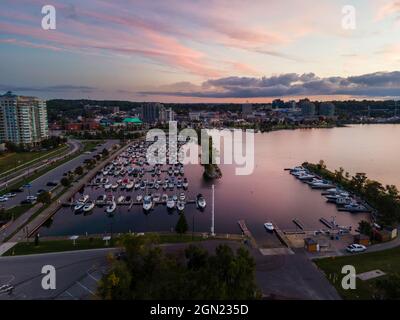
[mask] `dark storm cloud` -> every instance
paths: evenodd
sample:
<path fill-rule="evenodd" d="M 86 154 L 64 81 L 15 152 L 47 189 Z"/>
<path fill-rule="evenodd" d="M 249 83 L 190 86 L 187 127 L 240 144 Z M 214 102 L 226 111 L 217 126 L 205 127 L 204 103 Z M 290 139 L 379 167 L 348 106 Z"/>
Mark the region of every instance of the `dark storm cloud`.
<path fill-rule="evenodd" d="M 393 72 L 379 72 L 357 76 L 343 77 L 331 77 L 321 78 L 312 73 L 301 74 L 291 73 L 268 77 L 257 78 L 251 77 L 229 77 L 207 80 L 197 90 L 189 91 L 151 91 L 139 92 L 142 94 L 178 96 L 206 98 L 250 98 L 291 96 L 308 95 L 342 95 L 375 97 L 400 96 L 400 71 Z"/>

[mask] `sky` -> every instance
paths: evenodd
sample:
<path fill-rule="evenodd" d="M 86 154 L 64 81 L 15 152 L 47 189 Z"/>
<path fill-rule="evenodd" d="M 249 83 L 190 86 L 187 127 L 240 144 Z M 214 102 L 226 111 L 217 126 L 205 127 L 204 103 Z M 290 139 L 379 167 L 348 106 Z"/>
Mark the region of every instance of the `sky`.
<path fill-rule="evenodd" d="M 109 0 L 0 0 L 0 93 L 10 90 L 17 93 L 38 96 L 42 98 L 93 99 L 175 102 L 268 102 L 276 98 L 293 99 L 308 97 L 321 100 L 342 99 L 386 99 L 400 96 L 400 0 L 152 0 Z M 56 8 L 56 30 L 42 29 L 42 8 L 46 4 Z"/>

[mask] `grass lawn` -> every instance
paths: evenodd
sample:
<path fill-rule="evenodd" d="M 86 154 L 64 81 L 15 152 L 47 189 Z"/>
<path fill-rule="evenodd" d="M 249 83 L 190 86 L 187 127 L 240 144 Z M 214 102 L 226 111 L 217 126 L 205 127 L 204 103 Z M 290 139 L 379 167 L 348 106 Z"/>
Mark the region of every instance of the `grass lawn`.
<path fill-rule="evenodd" d="M 102 140 L 83 140 L 85 141 L 81 141 L 84 146 L 83 151 L 84 152 L 90 151 L 91 149 L 96 148 L 98 144 L 102 144 L 106 141 Z"/>
<path fill-rule="evenodd" d="M 19 205 L 9 209 L 8 210 L 0 211 L 0 220 L 9 220 L 13 218 L 16 219 L 21 215 L 31 208 L 33 207 L 33 205 L 27 204 L 25 205 Z"/>
<path fill-rule="evenodd" d="M 34 164 L 38 158 L 43 157 L 39 161 L 46 159 L 46 155 L 53 156 L 57 155 L 61 150 L 65 150 L 67 147 L 63 145 L 57 148 L 45 151 L 25 152 L 15 153 L 5 153 L 4 155 L 0 155 L 0 172 L 2 173 L 15 168 L 19 169 L 23 168 L 25 164 L 31 161 L 28 165 Z"/>
<path fill-rule="evenodd" d="M 76 244 L 74 247 L 72 240 L 53 240 L 39 241 L 39 245 L 35 246 L 33 241 L 28 243 L 24 242 L 19 243 L 4 254 L 4 256 L 20 255 L 24 255 L 44 253 L 91 249 L 102 248 L 106 248 L 105 242 L 100 238 L 95 238 L 89 239 L 85 238 L 76 240 Z M 152 238 L 155 237 L 158 239 L 158 243 L 177 243 L 182 242 L 187 243 L 192 242 L 196 242 L 204 240 L 201 236 L 195 236 L 193 237 L 189 234 L 180 235 L 176 234 L 162 234 L 158 235 L 155 233 L 145 235 L 144 237 L 148 236 Z M 112 242 L 108 247 L 112 247 L 118 244 L 118 238 L 114 238 Z"/>
<path fill-rule="evenodd" d="M 80 239 L 76 240 L 75 247 L 72 240 L 65 240 L 43 241 L 39 241 L 38 246 L 35 246 L 34 242 L 28 242 L 30 243 L 22 242 L 19 243 L 4 254 L 3 256 L 22 255 L 45 253 L 56 252 L 69 251 L 91 249 L 103 248 L 107 247 L 102 239 L 96 239 Z"/>
<path fill-rule="evenodd" d="M 328 279 L 335 287 L 341 296 L 346 299 L 372 299 L 376 289 L 375 285 L 377 279 L 382 279 L 383 277 L 372 279 L 367 281 L 363 281 L 357 278 L 356 283 L 356 290 L 343 290 L 341 286 L 341 281 L 344 275 L 341 274 L 341 270 L 344 265 L 352 265 L 355 267 L 357 274 L 374 270 L 379 269 L 387 274 L 400 273 L 400 247 L 392 249 L 350 256 L 320 259 L 314 261 L 320 269 L 324 271 Z"/>

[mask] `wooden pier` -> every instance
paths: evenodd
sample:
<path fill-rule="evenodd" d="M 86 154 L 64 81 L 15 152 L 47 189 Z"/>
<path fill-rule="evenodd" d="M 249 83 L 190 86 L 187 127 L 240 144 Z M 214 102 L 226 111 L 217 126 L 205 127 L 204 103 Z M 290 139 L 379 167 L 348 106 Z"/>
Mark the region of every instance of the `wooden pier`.
<path fill-rule="evenodd" d="M 319 221 L 330 229 L 335 229 L 336 227 L 333 223 L 322 217 L 322 218 L 319 219 Z"/>
<path fill-rule="evenodd" d="M 239 220 L 238 223 L 240 228 L 245 236 L 250 240 L 252 247 L 257 248 L 258 248 L 258 245 L 255 239 L 248 228 L 247 227 L 245 220 Z"/>
<path fill-rule="evenodd" d="M 302 230 L 306 229 L 305 228 L 303 224 L 299 219 L 295 218 L 291 221 Z"/>

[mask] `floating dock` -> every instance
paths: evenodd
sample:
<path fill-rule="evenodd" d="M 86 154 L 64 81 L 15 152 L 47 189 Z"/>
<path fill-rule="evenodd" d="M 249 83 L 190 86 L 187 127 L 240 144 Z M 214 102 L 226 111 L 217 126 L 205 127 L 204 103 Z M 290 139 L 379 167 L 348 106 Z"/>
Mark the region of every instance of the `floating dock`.
<path fill-rule="evenodd" d="M 258 248 L 258 245 L 255 239 L 248 228 L 247 227 L 245 220 L 240 220 L 239 219 L 238 224 L 244 235 L 250 239 L 251 244 L 254 248 Z"/>
<path fill-rule="evenodd" d="M 291 221 L 302 230 L 306 229 L 305 228 L 303 224 L 299 219 L 295 218 Z"/>
<path fill-rule="evenodd" d="M 330 229 L 335 229 L 336 227 L 333 223 L 322 217 L 322 218 L 319 219 L 319 221 Z"/>

